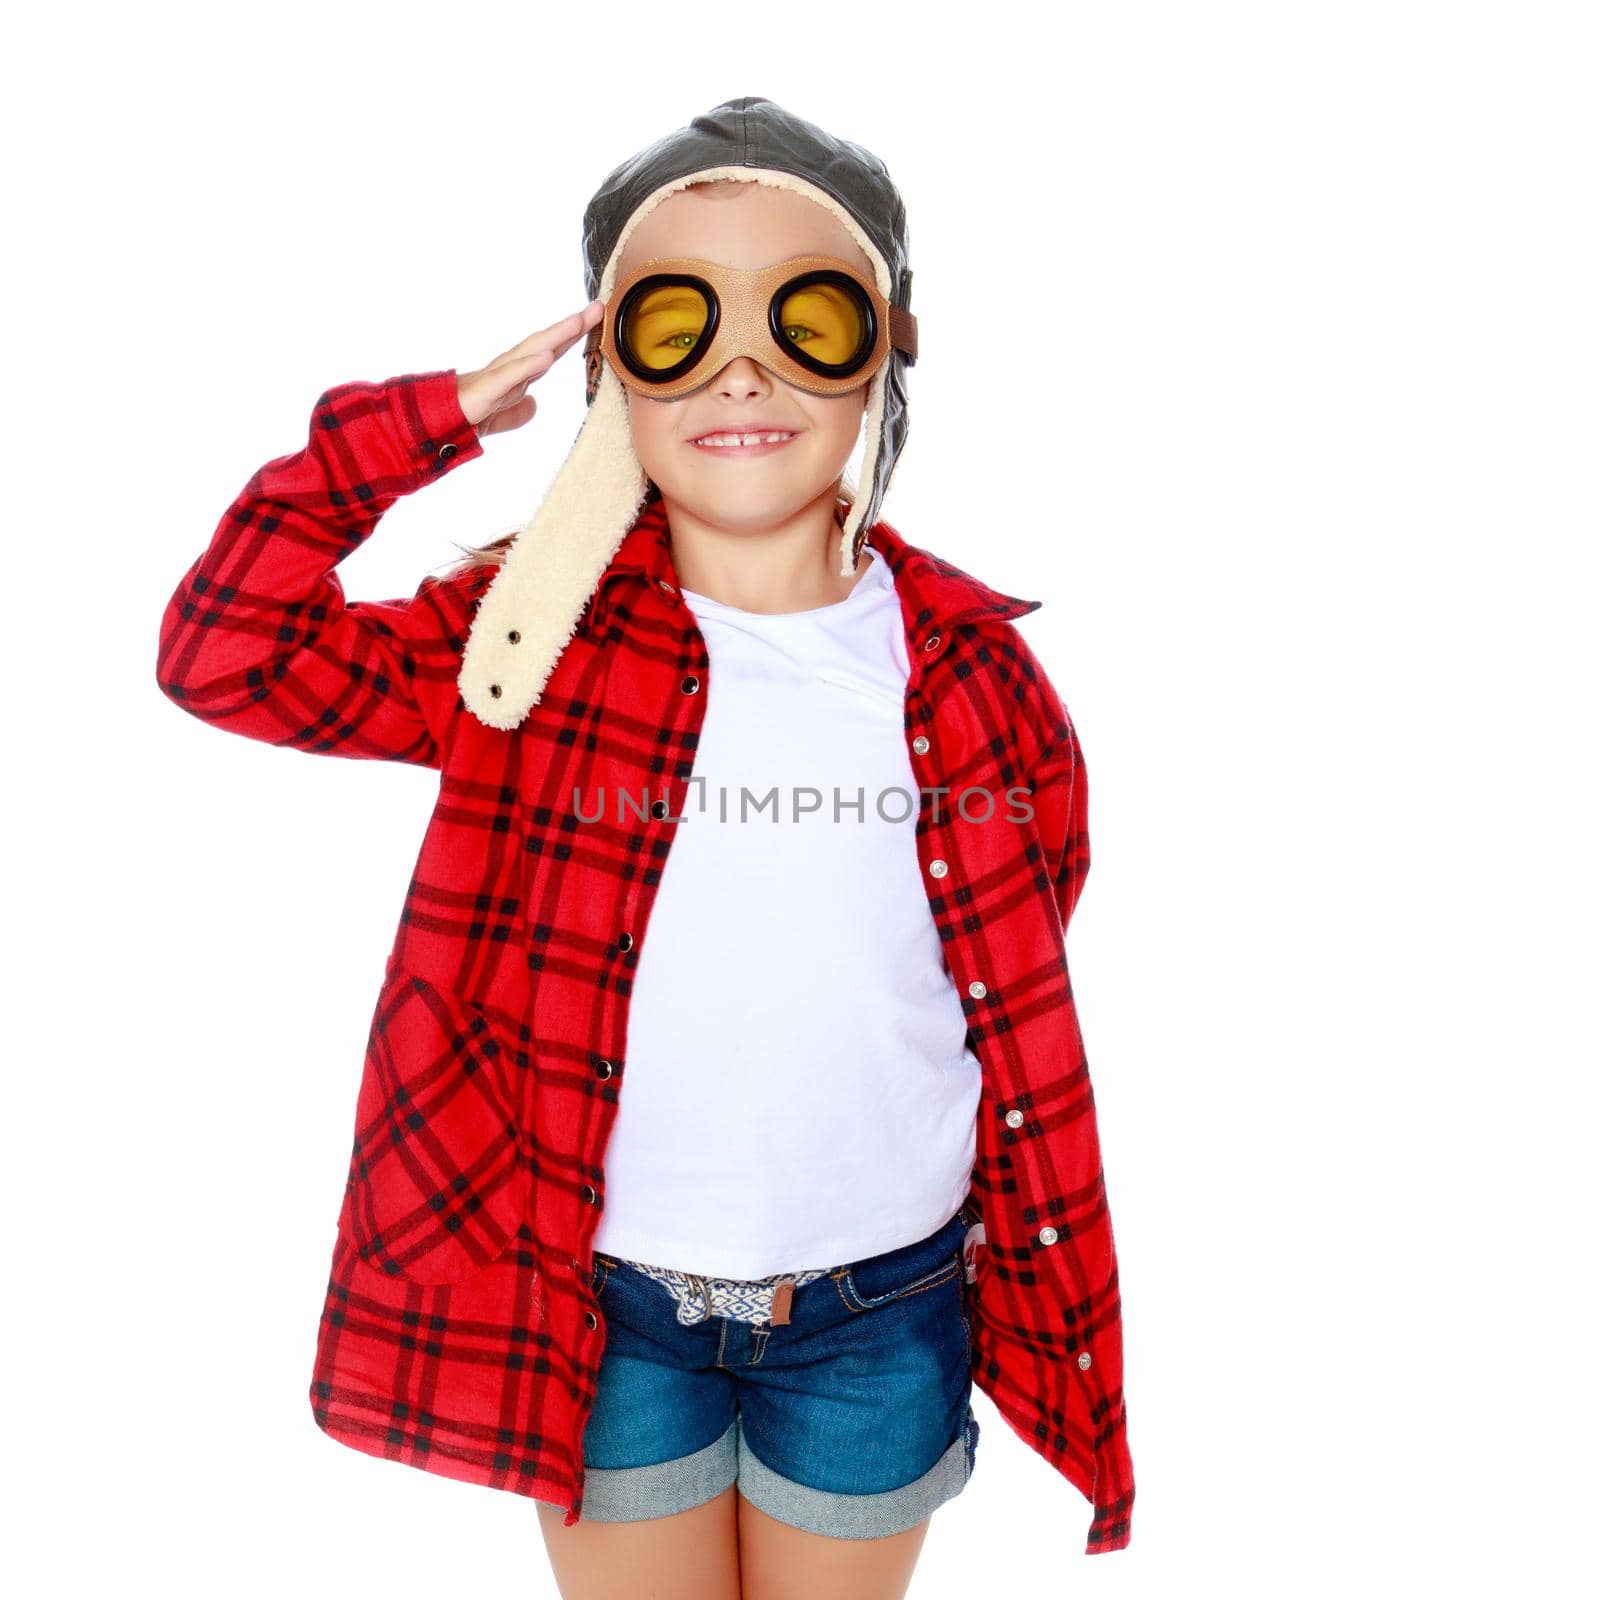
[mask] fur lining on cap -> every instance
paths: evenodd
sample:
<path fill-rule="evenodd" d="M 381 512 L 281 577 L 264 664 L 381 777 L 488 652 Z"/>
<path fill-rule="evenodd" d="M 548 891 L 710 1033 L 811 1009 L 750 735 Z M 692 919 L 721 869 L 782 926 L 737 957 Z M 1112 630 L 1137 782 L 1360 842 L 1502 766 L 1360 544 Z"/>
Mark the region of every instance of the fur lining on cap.
<path fill-rule="evenodd" d="M 538 508 L 508 549 L 502 567 L 478 606 L 463 656 L 458 685 L 465 707 L 485 725 L 507 731 L 519 726 L 538 699 L 603 573 L 635 520 L 648 492 L 649 481 L 632 445 L 625 389 L 607 362 L 601 361 L 601 381 L 572 447 Z M 892 300 L 894 287 L 884 258 L 846 209 L 820 187 L 789 172 L 742 166 L 718 166 L 687 175 L 660 187 L 642 202 L 620 234 L 600 281 L 599 298 L 610 299 L 623 246 L 640 220 L 671 194 L 694 183 L 723 179 L 758 182 L 799 193 L 837 216 L 872 264 L 880 293 Z M 873 378 L 865 411 L 866 438 L 862 486 L 840 530 L 840 576 L 854 573 L 858 527 L 877 472 L 888 360 Z"/>

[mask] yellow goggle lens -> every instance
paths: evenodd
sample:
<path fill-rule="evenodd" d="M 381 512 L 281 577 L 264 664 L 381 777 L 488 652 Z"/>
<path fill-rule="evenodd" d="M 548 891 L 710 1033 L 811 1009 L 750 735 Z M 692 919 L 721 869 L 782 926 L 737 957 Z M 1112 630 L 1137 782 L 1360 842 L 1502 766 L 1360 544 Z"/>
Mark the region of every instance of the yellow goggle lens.
<path fill-rule="evenodd" d="M 688 285 L 662 285 L 635 298 L 621 324 L 620 335 L 634 361 L 649 370 L 664 371 L 680 364 L 693 350 L 709 319 L 709 307 L 701 292 Z"/>
<path fill-rule="evenodd" d="M 854 294 L 837 284 L 823 282 L 808 284 L 786 296 L 779 306 L 779 321 L 786 340 L 813 360 L 829 366 L 843 366 L 857 356 L 867 336 L 868 326 L 861 303 Z"/>

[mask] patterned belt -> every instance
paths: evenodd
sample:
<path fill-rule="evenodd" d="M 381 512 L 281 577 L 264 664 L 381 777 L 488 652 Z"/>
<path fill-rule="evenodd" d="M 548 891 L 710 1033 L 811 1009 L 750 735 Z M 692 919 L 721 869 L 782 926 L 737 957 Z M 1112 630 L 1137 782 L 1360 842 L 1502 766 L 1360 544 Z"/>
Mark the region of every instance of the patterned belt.
<path fill-rule="evenodd" d="M 623 1263 L 666 1287 L 678 1300 L 676 1318 L 681 1324 L 692 1325 L 716 1316 L 755 1323 L 787 1324 L 789 1317 L 789 1300 L 791 1291 L 827 1274 L 830 1269 L 816 1269 L 790 1274 L 775 1274 L 755 1281 L 712 1277 L 623 1259 Z M 784 1284 L 791 1289 L 782 1293 Z"/>

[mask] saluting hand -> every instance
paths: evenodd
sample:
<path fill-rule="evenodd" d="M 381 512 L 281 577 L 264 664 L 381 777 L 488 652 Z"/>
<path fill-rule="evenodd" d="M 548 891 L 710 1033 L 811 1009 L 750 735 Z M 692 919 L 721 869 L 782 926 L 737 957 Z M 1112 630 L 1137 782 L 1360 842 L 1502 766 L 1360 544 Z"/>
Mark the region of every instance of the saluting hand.
<path fill-rule="evenodd" d="M 459 400 L 463 414 L 481 436 L 521 427 L 533 417 L 537 400 L 526 390 L 599 321 L 604 303 L 596 299 L 583 309 L 534 334 L 475 372 L 457 374 Z"/>

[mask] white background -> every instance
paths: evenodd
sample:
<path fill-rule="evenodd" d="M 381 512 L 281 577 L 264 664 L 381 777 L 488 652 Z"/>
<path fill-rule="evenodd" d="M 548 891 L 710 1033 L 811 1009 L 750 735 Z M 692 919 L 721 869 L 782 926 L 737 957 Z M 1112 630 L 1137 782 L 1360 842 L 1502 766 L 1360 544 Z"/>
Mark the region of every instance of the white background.
<path fill-rule="evenodd" d="M 913 1596 L 1114 1594 L 1595 1593 L 1595 680 L 1598 57 L 1587 6 L 1377 3 L 911 8 L 350 5 L 29 7 L 7 21 L 9 894 L 7 1556 L 13 1594 L 555 1594 L 531 1502 L 358 1455 L 315 1429 L 306 1394 L 369 1014 L 438 779 L 423 768 L 324 759 L 221 736 L 165 701 L 154 680 L 163 605 L 257 465 L 303 445 L 312 402 L 332 383 L 484 362 L 582 304 L 579 221 L 593 188 L 621 159 L 726 98 L 761 93 L 882 155 L 908 203 L 922 355 L 911 376 L 911 436 L 883 513 L 909 540 L 1044 608 L 1021 624 L 1075 716 L 1091 778 L 1094 864 L 1068 947 L 1094 1076 L 1122 1272 L 1129 1436 L 1139 1489 L 1129 1550 L 1085 1558 L 1089 1507 L 980 1400 L 977 1475 L 934 1519 Z M 539 384 L 537 420 L 393 512 L 340 572 L 352 599 L 409 595 L 423 573 L 528 517 L 583 417 L 581 350 Z"/>

